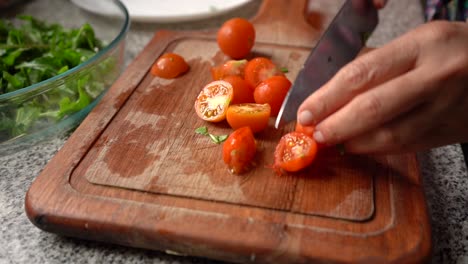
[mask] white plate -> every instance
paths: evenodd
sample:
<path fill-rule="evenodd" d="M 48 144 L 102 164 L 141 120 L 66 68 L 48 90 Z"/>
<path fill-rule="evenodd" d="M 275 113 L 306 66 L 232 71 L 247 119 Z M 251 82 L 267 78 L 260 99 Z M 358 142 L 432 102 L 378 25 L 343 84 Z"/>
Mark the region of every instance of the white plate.
<path fill-rule="evenodd" d="M 145 22 L 179 22 L 195 20 L 207 18 L 223 14 L 243 5 L 252 0 L 120 0 L 128 9 L 132 21 Z M 71 0 L 73 3 L 87 11 L 103 15 L 115 15 L 117 12 L 114 7 L 107 6 L 105 2 L 97 0 Z"/>

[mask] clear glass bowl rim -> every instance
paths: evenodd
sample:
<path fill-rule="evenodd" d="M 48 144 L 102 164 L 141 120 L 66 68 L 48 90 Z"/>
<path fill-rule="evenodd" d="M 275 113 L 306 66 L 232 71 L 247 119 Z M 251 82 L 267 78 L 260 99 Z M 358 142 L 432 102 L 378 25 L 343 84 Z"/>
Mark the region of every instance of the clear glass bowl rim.
<path fill-rule="evenodd" d="M 65 72 L 40 82 L 17 90 L 4 94 L 0 95 L 0 101 L 6 101 L 11 98 L 34 91 L 36 89 L 43 87 L 43 86 L 61 79 L 80 71 L 90 65 L 99 60 L 108 53 L 112 49 L 120 44 L 122 39 L 125 38 L 130 26 L 130 17 L 127 9 L 123 3 L 119 0 L 113 0 L 115 3 L 123 13 L 124 17 L 124 21 L 123 26 L 120 30 L 119 34 L 105 47 L 96 54 L 93 57 L 86 61 Z"/>

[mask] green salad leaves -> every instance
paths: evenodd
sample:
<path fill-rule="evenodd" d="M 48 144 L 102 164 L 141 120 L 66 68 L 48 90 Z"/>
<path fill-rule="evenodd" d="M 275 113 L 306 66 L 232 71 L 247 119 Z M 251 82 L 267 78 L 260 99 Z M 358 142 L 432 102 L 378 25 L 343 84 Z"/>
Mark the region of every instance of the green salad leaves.
<path fill-rule="evenodd" d="M 19 16 L 14 21 L 0 20 L 0 96 L 40 82 L 65 72 L 88 60 L 104 47 L 102 41 L 96 37 L 93 28 L 87 23 L 78 28 L 66 29 L 60 24 L 49 24 L 29 16 Z M 57 122 L 89 105 L 111 83 L 105 83 L 115 79 L 119 73 L 117 67 L 118 54 L 107 58 L 97 63 L 92 70 L 80 72 L 69 78 L 52 84 L 53 87 L 43 87 L 31 92 L 4 99 L 0 98 L 0 142 L 39 130 L 49 126 L 51 122 Z"/>

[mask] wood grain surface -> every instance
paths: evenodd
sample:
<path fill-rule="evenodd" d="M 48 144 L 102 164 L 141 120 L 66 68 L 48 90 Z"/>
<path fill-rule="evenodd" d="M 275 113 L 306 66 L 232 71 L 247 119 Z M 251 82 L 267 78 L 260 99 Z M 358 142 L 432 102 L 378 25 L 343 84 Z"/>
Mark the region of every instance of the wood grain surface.
<path fill-rule="evenodd" d="M 267 166 L 272 164 L 274 149 L 281 135 L 294 128 L 294 123 L 275 131 L 272 117 L 269 128 L 256 136 L 259 148 L 254 169 L 243 175 L 231 175 L 221 160 L 222 147 L 195 133 L 196 127 L 205 126 L 214 134 L 228 134 L 231 130 L 226 123 L 212 124 L 197 118 L 192 104 L 203 86 L 210 81 L 209 68 L 228 59 L 218 49 L 214 31 L 192 32 L 159 31 L 143 51 L 129 67 L 36 179 L 26 195 L 26 211 L 31 221 L 43 230 L 83 238 L 237 262 L 305 263 L 310 261 L 382 263 L 421 262 L 428 259 L 430 252 L 430 231 L 417 161 L 414 154 L 394 156 L 367 156 L 343 155 L 332 149 L 322 150 L 316 162 L 303 172 L 278 176 Z M 318 1 L 265 0 L 253 22 L 257 31 L 257 41 L 251 56 L 271 57 L 278 65 L 289 69 L 288 78 L 294 80 L 300 67 L 332 16 Z M 180 78 L 169 80 L 153 77 L 148 70 L 161 54 L 170 51 L 182 55 L 190 64 L 190 71 Z"/>

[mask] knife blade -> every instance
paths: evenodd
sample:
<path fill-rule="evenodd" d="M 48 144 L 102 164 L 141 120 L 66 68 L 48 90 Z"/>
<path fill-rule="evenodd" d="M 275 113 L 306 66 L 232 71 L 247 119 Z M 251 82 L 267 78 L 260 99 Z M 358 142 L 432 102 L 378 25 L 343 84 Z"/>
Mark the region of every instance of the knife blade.
<path fill-rule="evenodd" d="M 307 58 L 294 83 L 285 98 L 276 120 L 275 127 L 277 128 L 286 123 L 296 119 L 297 111 L 301 103 L 311 94 L 327 82 L 343 66 L 355 58 L 365 44 L 366 41 L 378 24 L 378 13 L 371 0 L 346 0 L 315 47 Z"/>

